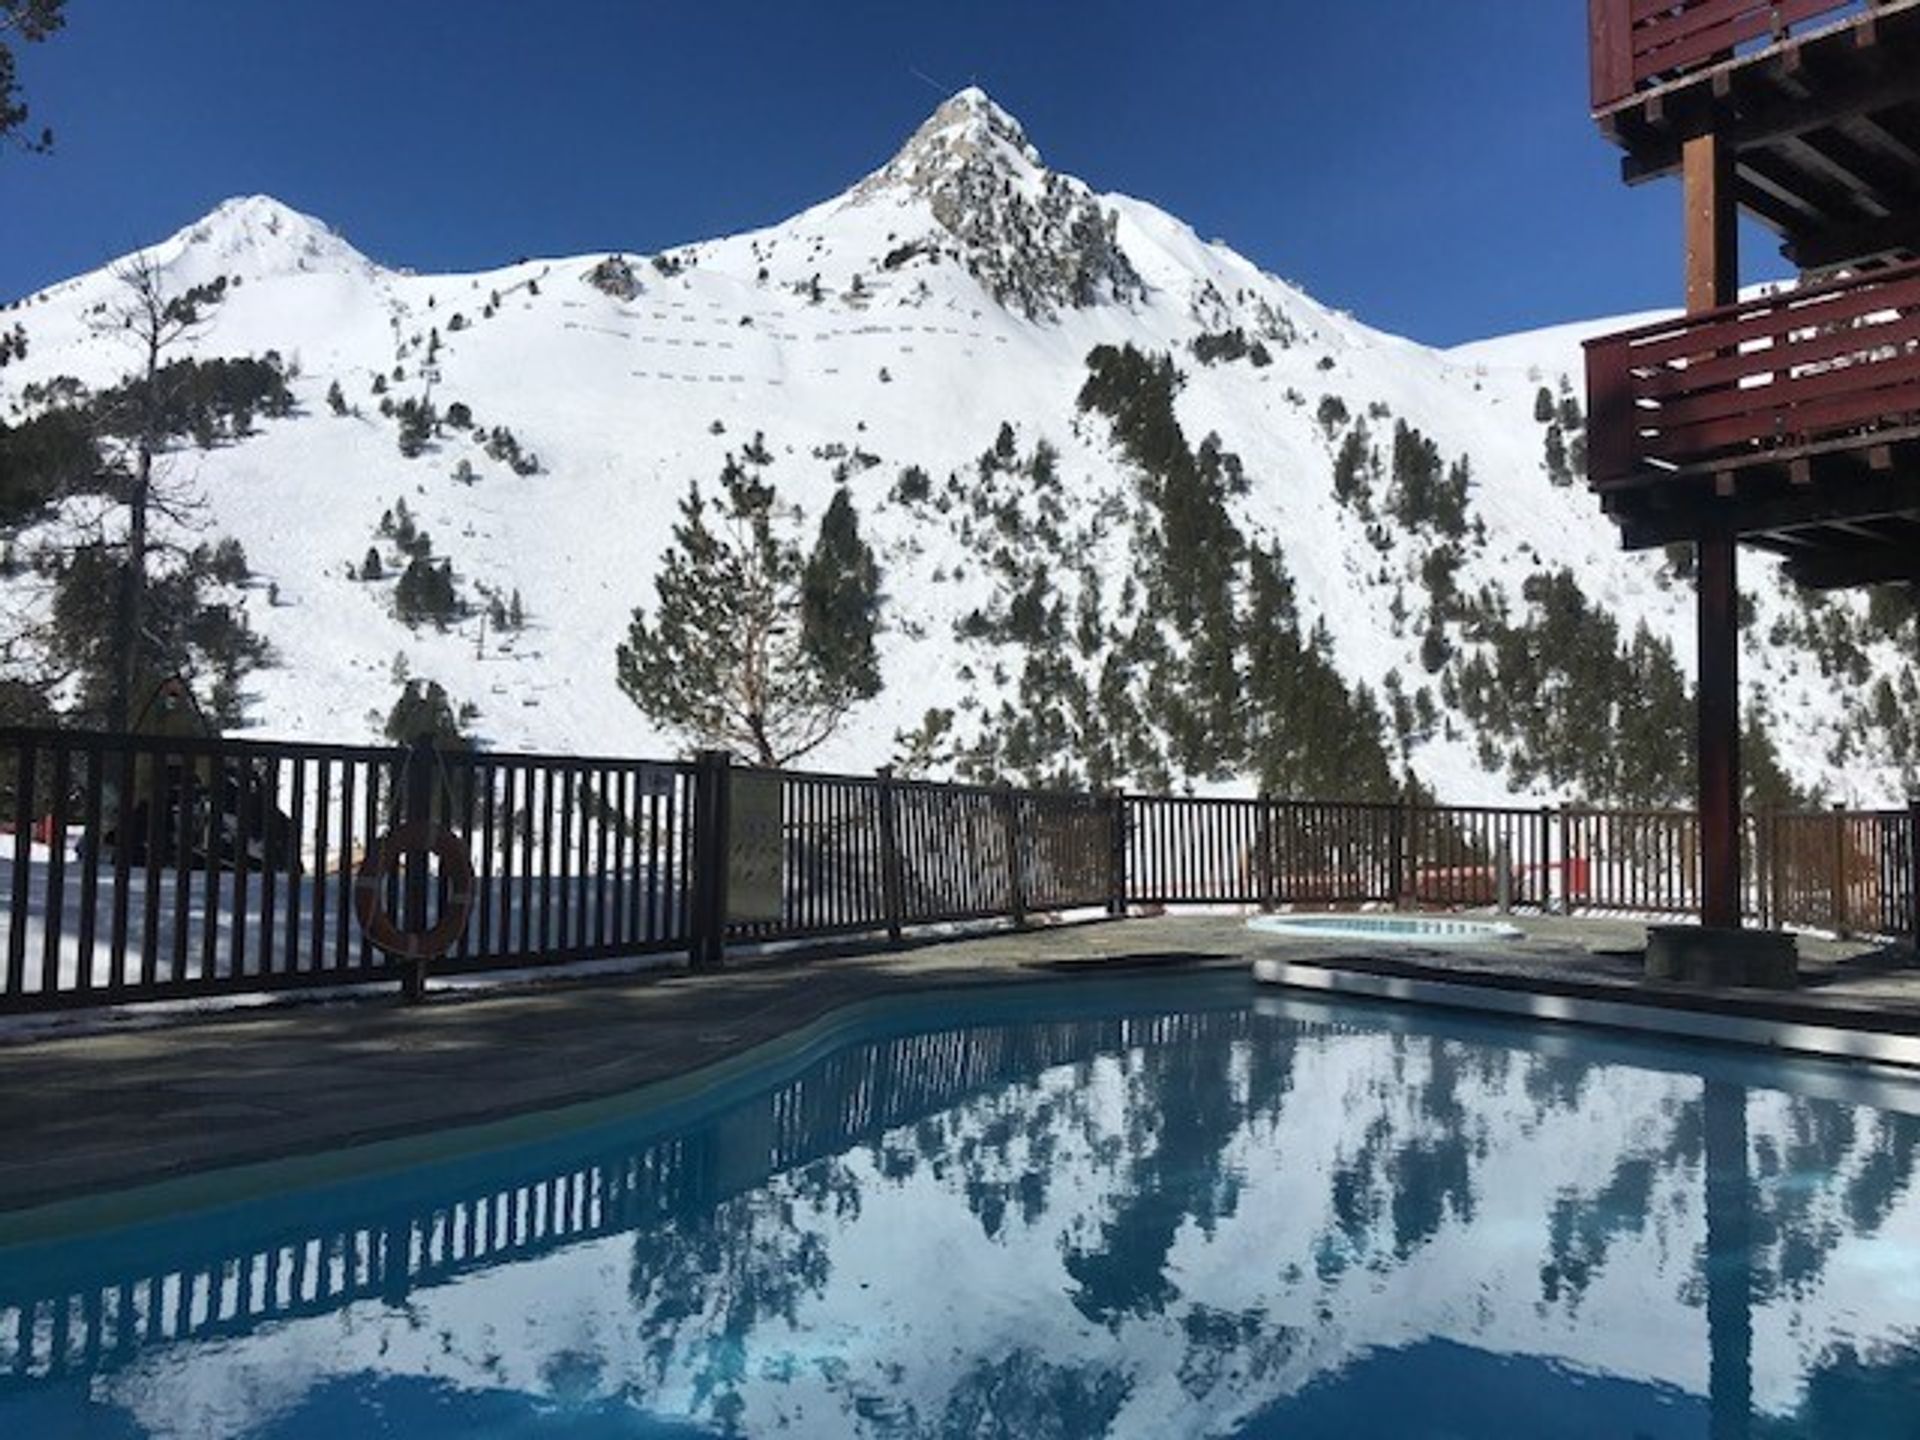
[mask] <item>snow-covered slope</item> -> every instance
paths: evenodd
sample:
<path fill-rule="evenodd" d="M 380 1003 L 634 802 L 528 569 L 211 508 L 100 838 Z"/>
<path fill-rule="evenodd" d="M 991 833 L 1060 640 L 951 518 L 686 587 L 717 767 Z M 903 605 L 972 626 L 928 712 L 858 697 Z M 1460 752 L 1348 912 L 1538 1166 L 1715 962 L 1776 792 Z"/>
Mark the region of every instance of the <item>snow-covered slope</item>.
<path fill-rule="evenodd" d="M 886 574 L 885 688 L 814 761 L 856 769 L 881 764 L 931 707 L 954 710 L 960 736 L 1017 691 L 1020 665 L 954 633 L 960 619 L 995 602 L 991 554 L 953 511 L 894 498 L 904 467 L 966 482 L 1005 423 L 1025 455 L 1042 439 L 1056 448 L 1070 545 L 1111 597 L 1140 563 L 1123 527 L 1080 533 L 1104 501 L 1128 510 L 1137 484 L 1103 421 L 1076 408 L 1091 348 L 1107 343 L 1172 354 L 1184 374 L 1177 416 L 1192 443 L 1213 431 L 1244 463 L 1248 488 L 1230 503 L 1242 531 L 1282 546 L 1306 621 L 1325 620 L 1341 674 L 1371 688 L 1442 689 L 1422 663 L 1418 572 L 1432 538 L 1380 530 L 1332 490 L 1333 454 L 1361 418 L 1385 451 L 1401 420 L 1471 465 L 1476 540 L 1464 546 L 1459 589 L 1494 588 L 1515 610 L 1528 573 L 1567 566 L 1628 633 L 1642 620 L 1690 667 L 1691 603 L 1657 556 L 1627 556 L 1585 489 L 1548 483 L 1536 396 L 1580 375 L 1579 339 L 1611 321 L 1441 352 L 1381 333 L 1328 308 L 1152 206 L 1050 172 L 1012 118 L 972 89 L 945 103 L 893 160 L 842 194 L 773 227 L 607 266 L 603 255 L 524 262 L 481 274 L 419 275 L 373 263 L 321 223 L 263 197 L 231 201 L 149 252 L 172 290 L 230 279 L 183 353 L 242 357 L 273 350 L 295 367 L 296 414 L 169 463 L 205 497 L 202 525 L 241 540 L 256 576 L 244 604 L 278 661 L 250 678 L 252 724 L 261 735 L 355 739 L 375 735 L 396 694 L 396 659 L 479 709 L 473 729 L 490 745 L 625 754 L 675 750 L 615 686 L 614 651 L 650 585 L 681 495 L 762 432 L 779 493 L 814 518 L 846 482 Z M 1839 799 L 1886 800 L 1901 788 L 1898 769 L 1858 738 L 1837 750 L 1850 699 L 1806 652 L 1765 642 L 1776 621 L 1799 613 L 1764 560 L 1747 570 L 1758 608 L 1746 666 L 1794 775 Z M 134 357 L 89 321 L 118 285 L 111 266 L 23 300 L 6 316 L 31 337 L 27 355 L 0 369 L 0 418 L 22 419 L 26 387 L 70 375 L 97 389 L 123 376 Z M 443 631 L 408 628 L 393 616 L 392 584 L 355 578 L 383 512 L 402 498 L 472 597 L 521 592 L 529 623 L 502 636 L 473 618 Z M 1500 799 L 1517 789 L 1511 775 L 1487 769 L 1472 726 L 1440 695 L 1437 722 L 1408 743 L 1411 767 L 1447 799 Z M 471 408 L 474 429 L 444 426 L 419 457 L 403 458 L 374 388 Z M 488 456 L 475 432 L 505 426 L 541 467 L 526 475 Z M 1202 363 L 1193 341 L 1239 331 L 1259 355 Z M 19 579 L 6 592 L 16 612 L 45 602 Z M 1906 663 L 1889 646 L 1869 658 L 1883 675 Z M 336 416 L 325 397 L 337 382 L 353 413 Z M 1327 422 L 1327 396 L 1352 418 Z"/>

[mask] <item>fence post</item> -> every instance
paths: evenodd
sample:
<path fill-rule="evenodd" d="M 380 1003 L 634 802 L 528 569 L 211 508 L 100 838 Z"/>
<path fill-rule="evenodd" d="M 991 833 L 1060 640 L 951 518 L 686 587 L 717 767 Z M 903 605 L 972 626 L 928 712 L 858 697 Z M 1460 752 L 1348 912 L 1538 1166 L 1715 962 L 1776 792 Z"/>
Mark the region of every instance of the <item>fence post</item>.
<path fill-rule="evenodd" d="M 1768 902 L 1769 906 L 1769 928 L 1782 927 L 1786 922 L 1791 867 L 1784 838 L 1787 830 L 1786 820 L 1777 806 L 1769 810 L 1768 821 L 1770 831 L 1769 848 L 1771 853 Z"/>
<path fill-rule="evenodd" d="M 1846 893 L 1848 881 L 1846 859 L 1844 805 L 1834 804 L 1831 814 L 1832 844 L 1832 920 L 1836 939 L 1846 939 L 1848 934 Z"/>
<path fill-rule="evenodd" d="M 421 733 L 408 744 L 403 755 L 403 799 L 399 816 L 401 822 L 431 822 L 433 809 L 434 743 L 432 735 Z M 417 854 L 407 860 L 403 884 L 403 914 L 406 931 L 416 935 L 427 931 L 428 860 L 424 854 Z M 403 997 L 411 1005 L 425 1000 L 427 961 L 420 957 L 409 962 L 403 977 Z M 241 925 L 243 917 L 235 915 L 234 925 Z"/>
<path fill-rule="evenodd" d="M 1405 806 L 1403 817 L 1402 861 L 1404 868 L 1400 879 L 1399 890 L 1403 898 L 1401 905 L 1416 911 L 1420 909 L 1418 811 L 1415 803 L 1410 800 Z"/>
<path fill-rule="evenodd" d="M 692 813 L 693 837 L 692 913 L 689 918 L 689 962 L 696 971 L 718 969 L 724 958 L 727 906 L 727 871 L 730 849 L 730 755 L 726 751 L 704 750 L 697 752 Z"/>
<path fill-rule="evenodd" d="M 1910 945 L 1916 956 L 1920 956 L 1920 797 L 1909 800 L 1907 820 L 1908 902 L 1909 938 Z"/>
<path fill-rule="evenodd" d="M 1015 925 L 1024 927 L 1026 923 L 1026 902 L 1021 830 L 1018 797 L 1010 784 L 1003 783 L 995 797 L 1001 812 L 1007 858 L 1009 910 Z"/>
<path fill-rule="evenodd" d="M 1128 844 L 1128 814 L 1124 791 L 1117 790 L 1108 795 L 1107 804 L 1109 818 L 1108 895 L 1107 912 L 1112 918 L 1126 917 L 1129 902 L 1127 866 Z"/>
<path fill-rule="evenodd" d="M 1761 928 L 1770 929 L 1775 927 L 1775 876 L 1778 866 L 1777 842 L 1778 838 L 1777 807 L 1769 805 L 1756 812 L 1754 845 L 1756 902 Z"/>
<path fill-rule="evenodd" d="M 1263 792 L 1256 801 L 1257 886 L 1259 907 L 1264 912 L 1275 908 L 1275 895 L 1272 836 L 1272 802 Z"/>
<path fill-rule="evenodd" d="M 893 767 L 887 764 L 878 770 L 878 796 L 884 914 L 889 942 L 898 943 L 902 937 L 902 903 L 903 881 L 898 843 L 895 784 Z"/>
<path fill-rule="evenodd" d="M 1391 900 L 1396 909 L 1406 908 L 1408 898 L 1407 833 L 1408 808 L 1403 805 L 1395 805 L 1389 813 L 1389 853 Z"/>
<path fill-rule="evenodd" d="M 1540 810 L 1539 855 L 1539 901 L 1542 915 L 1554 914 L 1553 880 L 1554 874 L 1553 855 L 1554 807 L 1544 806 Z"/>

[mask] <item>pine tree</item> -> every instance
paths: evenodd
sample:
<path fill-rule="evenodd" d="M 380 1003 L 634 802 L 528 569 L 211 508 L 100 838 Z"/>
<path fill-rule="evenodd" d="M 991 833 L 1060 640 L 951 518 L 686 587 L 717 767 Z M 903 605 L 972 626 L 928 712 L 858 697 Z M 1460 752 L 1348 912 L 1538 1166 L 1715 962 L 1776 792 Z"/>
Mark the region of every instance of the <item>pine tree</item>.
<path fill-rule="evenodd" d="M 811 752 L 831 737 L 867 690 L 870 677 L 854 657 L 825 665 L 805 634 L 803 587 L 807 564 L 789 534 L 773 487 L 730 459 L 720 479 L 721 497 L 711 502 L 691 484 L 655 582 L 656 601 L 651 614 L 636 608 L 627 640 L 617 648 L 617 679 L 623 691 L 649 717 L 704 744 L 737 748 L 762 765 L 784 765 Z"/>
<path fill-rule="evenodd" d="M 411 559 L 399 578 L 394 591 L 395 615 L 411 627 L 430 622 L 443 631 L 465 613 L 459 599 L 450 561 L 435 562 L 420 554 Z"/>
<path fill-rule="evenodd" d="M 388 716 L 383 729 L 386 738 L 396 744 L 409 744 L 424 738 L 441 749 L 467 749 L 472 742 L 463 732 L 460 720 L 444 688 L 437 680 L 403 679 L 401 692 Z M 462 707 L 462 713 L 471 713 L 470 707 Z"/>
<path fill-rule="evenodd" d="M 1534 411 L 1534 418 L 1537 423 L 1545 425 L 1555 421 L 1557 411 L 1553 391 L 1545 386 L 1541 386 L 1537 393 Z"/>
<path fill-rule="evenodd" d="M 861 537 L 849 490 L 839 487 L 821 521 L 818 537 L 802 576 L 802 629 L 805 652 L 824 678 L 857 699 L 868 699 L 878 693 L 881 684 L 875 642 L 880 604 L 880 571 L 871 549 Z"/>
<path fill-rule="evenodd" d="M 327 401 L 332 411 L 335 416 L 346 416 L 349 408 L 338 380 L 331 381 L 327 394 Z"/>
<path fill-rule="evenodd" d="M 376 581 L 384 578 L 384 567 L 377 547 L 370 546 L 364 558 L 359 573 L 359 579 L 366 581 Z"/>

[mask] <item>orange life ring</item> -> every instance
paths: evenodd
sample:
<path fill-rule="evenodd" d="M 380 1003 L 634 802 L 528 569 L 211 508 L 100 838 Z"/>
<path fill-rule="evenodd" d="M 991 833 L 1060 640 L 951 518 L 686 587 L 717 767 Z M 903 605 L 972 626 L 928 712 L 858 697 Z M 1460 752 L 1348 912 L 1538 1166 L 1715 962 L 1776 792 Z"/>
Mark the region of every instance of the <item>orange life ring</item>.
<path fill-rule="evenodd" d="M 448 828 L 427 820 L 411 820 L 396 827 L 376 843 L 357 873 L 354 888 L 355 913 L 367 940 L 389 956 L 410 960 L 434 959 L 445 955 L 463 934 L 472 906 L 475 875 L 466 841 Z M 385 909 L 383 890 L 403 856 L 431 854 L 439 859 L 448 898 L 439 922 L 425 932 L 402 931 Z"/>

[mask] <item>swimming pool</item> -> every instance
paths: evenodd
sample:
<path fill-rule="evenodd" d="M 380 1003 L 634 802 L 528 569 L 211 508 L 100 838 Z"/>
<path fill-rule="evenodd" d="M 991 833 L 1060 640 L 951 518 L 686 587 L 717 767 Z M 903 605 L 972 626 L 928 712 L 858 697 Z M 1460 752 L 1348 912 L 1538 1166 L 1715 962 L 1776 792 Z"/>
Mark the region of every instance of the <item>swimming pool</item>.
<path fill-rule="evenodd" d="M 1326 914 L 1281 914 L 1254 916 L 1246 922 L 1249 930 L 1298 938 L 1366 940 L 1398 945 L 1456 945 L 1504 941 L 1521 938 L 1524 932 L 1512 924 L 1427 917 L 1330 913 Z"/>
<path fill-rule="evenodd" d="M 1920 1390 L 1920 1086 L 1819 1064 L 1382 1005 L 1331 1004 L 1260 993 L 1245 975 L 1188 976 L 967 991 L 878 1009 L 666 1110 L 644 1104 L 515 1144 L 0 1250 L 0 1435 L 26 1436 L 793 1436 L 1708 1436 L 1911 1436 Z"/>

